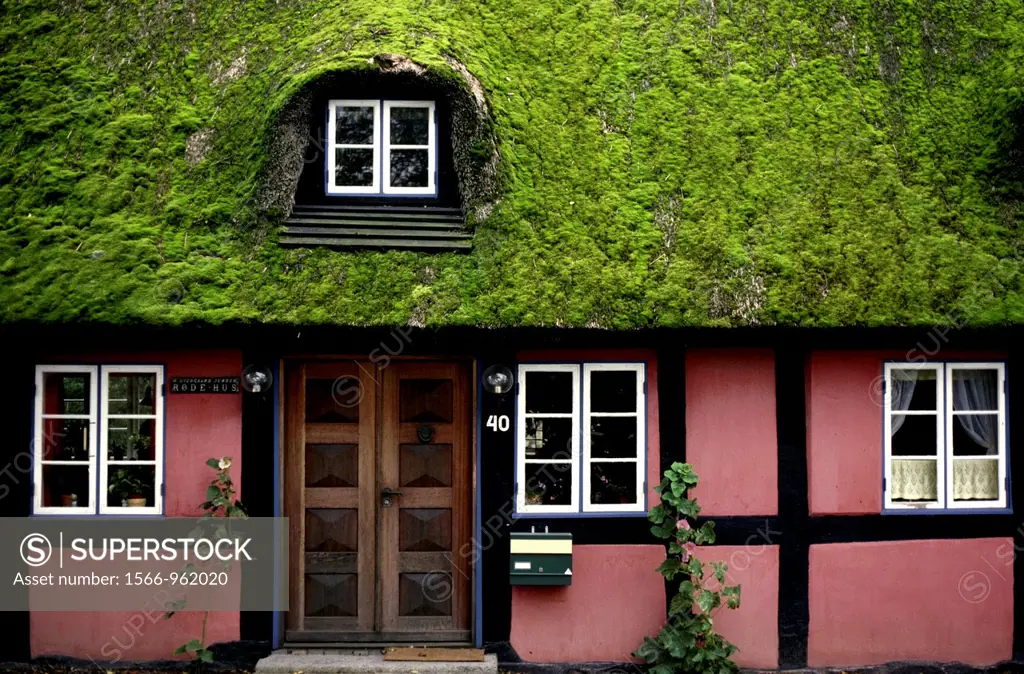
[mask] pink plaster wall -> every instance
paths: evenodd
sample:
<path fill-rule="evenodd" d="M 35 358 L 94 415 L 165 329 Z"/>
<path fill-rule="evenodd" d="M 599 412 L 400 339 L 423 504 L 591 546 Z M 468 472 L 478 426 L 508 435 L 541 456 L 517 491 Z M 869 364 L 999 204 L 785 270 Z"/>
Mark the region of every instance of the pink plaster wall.
<path fill-rule="evenodd" d="M 1011 658 L 1013 634 L 1013 549 L 1011 537 L 983 539 L 902 541 L 816 545 L 810 546 L 808 665 L 813 667 L 869 665 L 899 660 L 959 661 L 979 666 Z"/>
<path fill-rule="evenodd" d="M 778 667 L 779 549 L 777 545 L 768 545 L 765 541 L 771 539 L 771 532 L 765 531 L 763 535 L 752 539 L 748 545 L 701 547 L 697 556 L 704 562 L 724 562 L 728 566 L 726 585 L 740 585 L 741 600 L 739 609 L 720 608 L 713 615 L 717 632 L 739 648 L 732 658 L 742 668 L 773 669 Z M 717 584 L 713 582 L 708 585 L 712 588 Z"/>
<path fill-rule="evenodd" d="M 929 342 L 920 344 L 909 351 L 816 351 L 807 358 L 806 402 L 809 509 L 812 514 L 878 514 L 882 509 L 883 398 L 881 382 L 884 362 L 888 360 L 923 362 L 930 360 L 995 360 L 1005 358 L 1005 353 L 953 351 L 940 350 Z"/>
<path fill-rule="evenodd" d="M 43 655 L 68 655 L 97 662 L 123 662 L 171 659 L 174 649 L 201 634 L 203 613 L 199 612 L 181 612 L 168 621 L 161 618 L 163 611 L 155 606 L 150 609 L 131 612 L 33 612 L 30 616 L 31 646 L 33 658 Z M 239 612 L 211 612 L 207 625 L 207 643 L 212 643 L 239 640 Z"/>
<path fill-rule="evenodd" d="M 658 386 L 658 365 L 655 351 L 647 349 L 566 349 L 564 350 L 535 350 L 518 352 L 515 357 L 519 361 L 619 362 L 633 362 L 642 361 L 646 363 L 647 392 L 647 459 L 648 509 L 661 502 L 654 488 L 660 484 L 660 434 Z"/>
<path fill-rule="evenodd" d="M 880 378 L 885 355 L 878 352 L 837 352 L 812 352 L 807 363 L 807 384 L 806 399 L 809 508 L 812 514 L 867 514 L 881 512 L 882 490 L 882 403 Z"/>
<path fill-rule="evenodd" d="M 656 634 L 664 623 L 666 612 L 664 580 L 656 570 L 664 559 L 664 548 L 659 545 L 578 545 L 574 547 L 572 585 L 565 587 L 512 587 L 511 644 L 522 659 L 531 662 L 577 662 L 598 661 L 623 662 L 633 660 L 631 653 L 642 644 L 643 637 Z"/>
<path fill-rule="evenodd" d="M 699 484 L 694 494 L 701 506 L 702 515 L 777 515 L 777 448 L 774 353 L 767 349 L 693 349 L 687 351 L 685 360 L 686 398 L 686 457 L 698 474 Z"/>
<path fill-rule="evenodd" d="M 241 395 L 217 394 L 168 394 L 165 399 L 166 458 L 165 471 L 165 516 L 170 517 L 188 517 L 198 515 L 212 471 L 204 462 L 211 457 L 232 456 L 233 460 L 231 471 L 241 493 Z M 197 612 L 178 613 L 172 620 L 159 620 L 158 610 L 129 612 L 33 612 L 30 617 L 32 655 L 61 654 L 101 661 L 165 659 L 171 657 L 173 649 L 200 634 L 202 614 Z M 75 355 L 50 358 L 51 363 L 63 362 L 83 364 L 162 363 L 166 365 L 165 378 L 199 376 L 239 376 L 242 368 L 241 353 L 236 351 L 190 351 Z M 211 615 L 207 627 L 208 643 L 237 640 L 239 636 L 239 612 L 218 612 Z"/>

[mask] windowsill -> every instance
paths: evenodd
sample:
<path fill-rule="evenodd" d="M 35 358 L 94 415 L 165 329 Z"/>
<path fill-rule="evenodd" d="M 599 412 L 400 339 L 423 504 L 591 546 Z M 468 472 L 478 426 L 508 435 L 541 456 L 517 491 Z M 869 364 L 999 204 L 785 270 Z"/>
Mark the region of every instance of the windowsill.
<path fill-rule="evenodd" d="M 887 508 L 882 508 L 881 515 L 920 516 L 951 515 L 1010 515 L 1014 513 L 1011 507 L 983 507 L 979 508 Z"/>
<path fill-rule="evenodd" d="M 73 519 L 80 520 L 84 519 L 95 520 L 101 519 L 106 520 L 122 520 L 145 519 L 165 519 L 167 516 L 163 514 L 84 514 L 31 513 L 28 517 L 43 519 Z"/>
<path fill-rule="evenodd" d="M 626 512 L 619 511 L 603 512 L 597 512 L 589 511 L 572 513 L 560 512 L 544 513 L 540 512 L 518 513 L 514 513 L 510 516 L 513 521 L 521 519 L 568 519 L 591 518 L 647 518 L 648 511 Z"/>

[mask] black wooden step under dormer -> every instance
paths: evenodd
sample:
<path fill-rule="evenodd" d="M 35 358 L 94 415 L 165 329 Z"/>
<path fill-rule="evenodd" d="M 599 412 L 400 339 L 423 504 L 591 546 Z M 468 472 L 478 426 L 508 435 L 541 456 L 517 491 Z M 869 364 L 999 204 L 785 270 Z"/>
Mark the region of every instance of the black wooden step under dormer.
<path fill-rule="evenodd" d="M 296 205 L 286 220 L 280 241 L 280 245 L 305 247 L 324 246 L 340 248 L 365 248 L 419 250 L 435 252 L 467 250 L 471 248 L 471 235 L 463 229 L 464 217 L 458 208 L 380 206 Z"/>

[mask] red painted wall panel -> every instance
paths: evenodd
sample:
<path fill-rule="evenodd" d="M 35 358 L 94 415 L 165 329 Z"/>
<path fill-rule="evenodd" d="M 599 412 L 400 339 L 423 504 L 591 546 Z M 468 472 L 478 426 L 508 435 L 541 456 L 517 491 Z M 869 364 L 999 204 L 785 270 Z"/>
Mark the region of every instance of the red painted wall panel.
<path fill-rule="evenodd" d="M 765 536 L 743 546 L 715 546 L 699 548 L 698 557 L 706 564 L 713 561 L 724 562 L 728 566 L 726 585 L 741 585 L 741 600 L 739 609 L 720 608 L 713 615 L 717 632 L 739 648 L 732 658 L 742 668 L 773 669 L 778 667 L 779 549 L 777 545 L 768 545 L 764 540 L 770 540 L 770 532 L 763 532 Z M 708 587 L 714 587 L 713 581 Z"/>
<path fill-rule="evenodd" d="M 576 662 L 599 661 L 622 662 L 633 660 L 631 654 L 643 642 L 643 637 L 656 634 L 664 623 L 666 612 L 664 580 L 656 570 L 664 559 L 664 548 L 659 545 L 574 545 L 574 573 L 572 585 L 565 587 L 513 587 L 512 600 L 511 643 L 520 657 L 529 662 Z"/>
<path fill-rule="evenodd" d="M 686 352 L 686 456 L 697 472 L 700 482 L 694 493 L 702 509 L 702 515 L 777 515 L 777 448 L 774 353 L 767 349 L 693 349 Z"/>
<path fill-rule="evenodd" d="M 882 404 L 880 379 L 884 354 L 877 352 L 815 352 L 810 355 L 807 367 L 808 382 L 806 396 L 809 509 L 812 514 L 867 514 L 880 512 L 882 500 Z"/>
<path fill-rule="evenodd" d="M 166 517 L 189 517 L 198 515 L 212 471 L 204 462 L 211 457 L 232 456 L 233 460 L 231 471 L 241 493 L 241 395 L 215 394 L 169 394 L 165 398 L 166 459 L 165 472 L 166 489 L 165 511 Z M 103 661 L 118 660 L 145 660 L 169 658 L 176 647 L 201 633 L 202 612 L 183 612 L 167 621 L 159 620 L 158 612 L 98 612 L 33 612 L 30 618 L 32 655 L 61 654 Z M 157 352 L 156 353 L 65 355 L 48 361 L 88 364 L 161 363 L 166 365 L 165 378 L 200 376 L 239 376 L 242 368 L 241 353 L 236 351 Z M 208 643 L 237 640 L 239 636 L 239 614 L 235 612 L 218 612 L 211 615 L 207 627 Z"/>
<path fill-rule="evenodd" d="M 32 657 L 44 655 L 68 655 L 97 662 L 122 662 L 172 659 L 173 649 L 201 635 L 203 612 L 181 612 L 169 620 L 162 620 L 162 610 L 141 610 L 132 612 L 33 612 L 30 616 Z M 206 626 L 207 644 L 232 641 L 239 639 L 239 612 L 211 612 Z"/>
<path fill-rule="evenodd" d="M 976 665 L 988 664 L 1011 658 L 1013 635 L 1013 547 L 1011 538 L 905 541 L 815 545 L 810 548 L 808 665 L 813 667 L 869 665 L 899 660 L 959 661 Z"/>

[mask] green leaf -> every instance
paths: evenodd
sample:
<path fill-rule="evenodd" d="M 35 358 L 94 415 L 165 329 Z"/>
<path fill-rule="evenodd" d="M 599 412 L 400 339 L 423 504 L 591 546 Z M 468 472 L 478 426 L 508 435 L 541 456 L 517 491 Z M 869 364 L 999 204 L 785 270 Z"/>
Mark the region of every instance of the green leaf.
<path fill-rule="evenodd" d="M 181 645 L 174 649 L 173 654 L 176 655 L 180 655 L 185 653 L 186 651 L 186 645 Z"/>
<path fill-rule="evenodd" d="M 193 639 L 186 643 L 184 647 L 186 651 L 196 651 L 204 647 L 198 639 Z"/>
<path fill-rule="evenodd" d="M 207 466 L 215 469 L 219 469 L 219 459 L 214 458 L 210 458 L 205 462 Z"/>
<path fill-rule="evenodd" d="M 706 613 L 710 611 L 714 606 L 714 599 L 715 595 L 709 590 L 704 589 L 697 595 L 696 602 L 699 608 Z"/>
<path fill-rule="evenodd" d="M 666 558 L 658 568 L 657 571 L 670 580 L 679 572 L 680 566 L 680 560 L 673 558 Z"/>
<path fill-rule="evenodd" d="M 206 499 L 208 502 L 215 499 L 221 495 L 220 489 L 214 485 L 210 485 L 207 489 L 206 494 Z"/>
<path fill-rule="evenodd" d="M 201 661 L 207 663 L 211 663 L 214 661 L 213 652 L 205 648 L 197 652 L 197 658 Z"/>
<path fill-rule="evenodd" d="M 692 585 L 689 593 L 685 594 L 681 591 L 671 601 L 669 607 L 669 614 L 672 615 L 679 614 L 691 610 L 693 604 L 692 595 Z"/>

